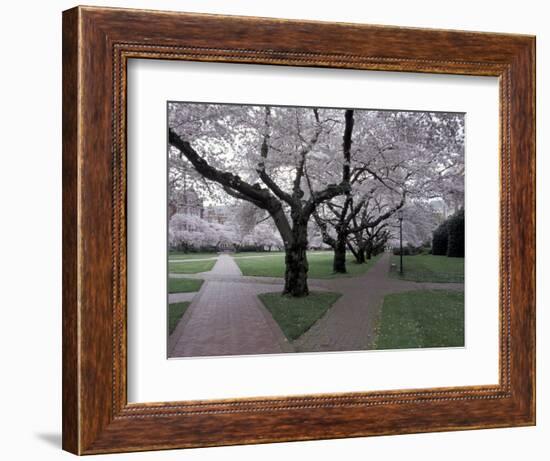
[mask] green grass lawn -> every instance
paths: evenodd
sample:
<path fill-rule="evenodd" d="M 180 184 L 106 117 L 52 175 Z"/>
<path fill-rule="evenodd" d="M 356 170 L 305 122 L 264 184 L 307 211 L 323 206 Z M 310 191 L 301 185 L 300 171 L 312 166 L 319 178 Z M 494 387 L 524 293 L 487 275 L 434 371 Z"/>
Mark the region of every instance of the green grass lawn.
<path fill-rule="evenodd" d="M 168 283 L 168 293 L 178 293 L 195 292 L 199 291 L 203 283 L 203 279 L 189 279 L 173 278 L 169 278 Z"/>
<path fill-rule="evenodd" d="M 177 303 L 169 304 L 168 320 L 169 334 L 172 334 L 176 327 L 179 321 L 184 314 L 186 310 L 189 306 L 191 302 L 181 302 Z"/>
<path fill-rule="evenodd" d="M 219 255 L 216 253 L 193 253 L 173 252 L 169 252 L 169 261 L 179 261 L 196 259 L 211 258 L 215 258 Z"/>
<path fill-rule="evenodd" d="M 176 262 L 169 262 L 169 273 L 184 273 L 188 274 L 195 273 L 210 271 L 216 262 L 213 258 L 212 260 L 198 261 Z"/>
<path fill-rule="evenodd" d="M 333 259 L 333 252 L 308 252 L 309 271 L 308 276 L 312 278 L 331 278 L 362 275 L 367 272 L 379 256 L 375 257 L 365 264 L 356 264 L 348 254 L 347 263 L 348 274 L 335 274 L 332 269 Z M 235 260 L 244 276 L 273 277 L 284 277 L 285 270 L 284 253 L 273 255 L 265 255 L 264 257 L 250 258 L 248 259 L 235 257 Z"/>
<path fill-rule="evenodd" d="M 278 293 L 270 293 L 260 294 L 259 298 L 270 312 L 287 338 L 292 341 L 298 338 L 304 333 L 319 319 L 320 319 L 341 295 L 340 293 L 326 292 L 310 292 L 309 296 L 297 298 Z"/>
<path fill-rule="evenodd" d="M 419 291 L 391 294 L 384 297 L 380 321 L 377 330 L 376 349 L 392 349 L 438 347 L 464 347 L 464 293 L 455 291 L 439 290 Z"/>
<path fill-rule="evenodd" d="M 282 251 L 260 252 L 256 252 L 253 251 L 249 252 L 238 252 L 231 255 L 232 257 L 237 258 L 241 258 L 251 256 L 279 256 L 283 255 L 284 257 L 284 252 Z"/>
<path fill-rule="evenodd" d="M 390 277 L 399 278 L 405 280 L 423 282 L 464 282 L 464 258 L 452 258 L 444 256 L 425 255 L 407 256 L 403 256 L 403 261 L 404 273 L 402 277 L 399 273 L 399 256 L 393 255 L 391 262 L 395 265 L 395 269 L 390 271 Z"/>

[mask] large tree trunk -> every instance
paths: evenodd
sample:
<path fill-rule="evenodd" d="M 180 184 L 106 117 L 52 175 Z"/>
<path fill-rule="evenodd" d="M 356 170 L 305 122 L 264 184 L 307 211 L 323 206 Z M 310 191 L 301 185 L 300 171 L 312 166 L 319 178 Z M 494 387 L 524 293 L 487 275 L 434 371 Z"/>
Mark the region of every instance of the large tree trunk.
<path fill-rule="evenodd" d="M 297 218 L 293 219 L 292 234 L 292 239 L 285 247 L 285 285 L 283 294 L 288 294 L 295 297 L 300 297 L 307 296 L 309 292 L 307 281 L 308 266 L 307 255 L 307 219 Z"/>
<path fill-rule="evenodd" d="M 346 218 L 347 211 L 351 200 L 350 189 L 346 193 L 346 201 L 340 217 L 340 222 L 336 227 L 337 236 L 334 250 L 333 271 L 336 273 L 346 273 L 346 250 L 347 236 L 344 222 Z M 343 152 L 344 162 L 342 172 L 342 182 L 346 184 L 350 184 L 350 166 L 352 139 L 352 134 L 354 123 L 354 111 L 350 109 L 345 111 L 345 127 L 343 137 Z"/>
<path fill-rule="evenodd" d="M 346 237 L 345 233 L 339 232 L 338 233 L 334 250 L 333 271 L 336 273 L 346 273 Z"/>
<path fill-rule="evenodd" d="M 364 264 L 366 261 L 365 254 L 365 250 L 363 247 L 359 247 L 356 252 L 356 260 L 357 264 Z"/>

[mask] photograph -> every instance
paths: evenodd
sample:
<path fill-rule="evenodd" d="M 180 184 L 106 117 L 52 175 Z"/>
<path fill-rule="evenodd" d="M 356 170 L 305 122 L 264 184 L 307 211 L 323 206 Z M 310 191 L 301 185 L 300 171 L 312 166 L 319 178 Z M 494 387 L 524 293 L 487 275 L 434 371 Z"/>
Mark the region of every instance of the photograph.
<path fill-rule="evenodd" d="M 465 113 L 363 108 L 303 107 L 167 101 L 167 310 L 168 358 L 181 358 L 293 353 L 464 347 L 465 165 Z"/>

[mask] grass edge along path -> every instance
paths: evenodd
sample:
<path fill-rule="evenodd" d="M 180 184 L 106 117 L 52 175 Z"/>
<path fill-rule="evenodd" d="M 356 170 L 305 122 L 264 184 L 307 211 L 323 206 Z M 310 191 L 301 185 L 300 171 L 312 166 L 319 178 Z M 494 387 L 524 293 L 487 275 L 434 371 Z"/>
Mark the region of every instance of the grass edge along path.
<path fill-rule="evenodd" d="M 210 271 L 216 263 L 216 259 L 207 260 L 197 261 L 189 260 L 185 262 L 169 262 L 169 273 L 178 273 L 191 274 Z"/>
<path fill-rule="evenodd" d="M 173 303 L 169 304 L 168 315 L 168 324 L 169 334 L 172 334 L 176 327 L 179 321 L 184 314 L 191 303 L 189 302 L 181 302 L 177 303 Z"/>
<path fill-rule="evenodd" d="M 403 275 L 399 275 L 399 256 L 392 255 L 391 262 L 395 269 L 390 271 L 390 277 L 402 280 L 421 282 L 450 283 L 464 283 L 464 258 L 455 258 L 444 256 L 425 255 L 403 256 L 403 265 L 404 271 Z"/>
<path fill-rule="evenodd" d="M 374 349 L 394 349 L 440 347 L 464 347 L 464 293 L 460 291 L 446 290 L 420 290 L 414 291 L 388 294 L 384 298 L 377 330 Z"/>
<path fill-rule="evenodd" d="M 195 253 L 173 252 L 169 252 L 169 261 L 185 261 L 197 259 L 215 259 L 220 255 L 215 252 L 199 252 Z"/>
<path fill-rule="evenodd" d="M 258 297 L 277 323 L 287 338 L 291 341 L 295 340 L 305 333 L 316 322 L 323 317 L 330 307 L 341 297 L 341 293 L 329 292 L 323 292 L 312 291 L 308 296 L 296 298 L 276 292 L 259 294 Z"/>
<path fill-rule="evenodd" d="M 172 294 L 173 293 L 183 293 L 198 292 L 203 284 L 204 280 L 200 279 L 182 278 L 168 278 L 168 292 Z"/>

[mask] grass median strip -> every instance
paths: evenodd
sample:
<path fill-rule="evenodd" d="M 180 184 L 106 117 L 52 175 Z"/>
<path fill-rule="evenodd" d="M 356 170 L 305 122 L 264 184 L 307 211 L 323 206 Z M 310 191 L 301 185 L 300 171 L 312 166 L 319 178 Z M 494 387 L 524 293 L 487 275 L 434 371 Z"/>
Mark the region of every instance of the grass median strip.
<path fill-rule="evenodd" d="M 309 296 L 297 298 L 278 293 L 265 293 L 259 295 L 260 300 L 269 311 L 287 338 L 292 341 L 298 338 L 308 330 L 316 321 L 320 319 L 337 300 L 341 295 L 340 293 L 328 292 L 310 292 Z"/>
<path fill-rule="evenodd" d="M 425 255 L 416 255 L 414 256 L 403 256 L 403 275 L 399 275 L 399 256 L 392 256 L 392 264 L 395 268 L 390 273 L 391 277 L 405 280 L 421 282 L 442 282 L 440 283 L 451 282 L 460 283 L 464 282 L 464 258 L 455 258 L 443 256 Z"/>
<path fill-rule="evenodd" d="M 168 289 L 169 293 L 182 293 L 195 292 L 199 291 L 204 281 L 201 279 L 191 279 L 173 278 L 169 278 L 168 285 Z"/>
<path fill-rule="evenodd" d="M 218 253 L 193 253 L 173 252 L 169 252 L 169 261 L 180 261 L 198 259 L 214 259 L 218 257 Z"/>
<path fill-rule="evenodd" d="M 441 290 L 424 290 L 390 294 L 384 297 L 380 321 L 377 330 L 376 349 L 391 349 L 441 347 L 464 347 L 464 293 L 459 291 Z"/>
<path fill-rule="evenodd" d="M 169 262 L 169 273 L 184 273 L 188 274 L 195 273 L 206 272 L 211 270 L 216 262 L 216 259 L 211 260 L 195 261 L 190 260 L 185 262 Z"/>
<path fill-rule="evenodd" d="M 176 327 L 179 321 L 189 306 L 191 302 L 181 302 L 169 304 L 168 320 L 169 334 L 172 334 Z"/>

